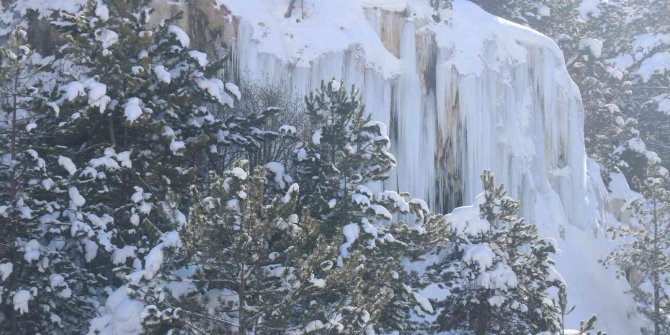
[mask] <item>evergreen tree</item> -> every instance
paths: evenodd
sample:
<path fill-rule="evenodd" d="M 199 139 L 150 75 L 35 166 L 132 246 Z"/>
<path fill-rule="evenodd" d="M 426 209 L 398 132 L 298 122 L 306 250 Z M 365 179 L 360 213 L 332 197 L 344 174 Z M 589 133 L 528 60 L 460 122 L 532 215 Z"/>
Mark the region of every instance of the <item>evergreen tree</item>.
<path fill-rule="evenodd" d="M 228 113 L 239 94 L 237 87 L 217 79 L 223 60 L 209 62 L 205 54 L 189 49 L 190 39 L 184 31 L 172 24 L 178 17 L 169 18 L 157 26 L 149 26 L 150 1 L 90 1 L 79 15 L 64 14 L 56 23 L 62 30 L 66 44 L 61 48 L 63 63 L 68 66 L 61 75 L 66 81 L 62 86 L 63 98 L 59 101 L 65 125 L 61 127 L 58 143 L 71 148 L 68 156 L 81 170 L 76 174 L 81 184 L 80 193 L 87 201 L 81 211 L 88 211 L 97 217 L 110 217 L 102 226 L 91 221 L 84 223 L 96 232 L 91 240 L 113 261 L 99 267 L 125 274 L 138 269 L 142 258 L 163 233 L 174 230 L 186 221 L 184 212 L 188 205 L 182 202 L 190 186 L 204 181 L 199 171 L 208 169 L 216 163 L 225 165 L 225 147 L 233 145 L 248 148 L 258 145 L 268 134 L 255 132 L 265 115 L 243 118 Z"/>
<path fill-rule="evenodd" d="M 558 287 L 558 301 L 554 301 L 554 305 L 558 307 L 560 314 L 561 335 L 566 335 L 565 317 L 569 314 L 573 312 L 576 306 L 575 305 L 569 306 L 567 299 L 567 287 L 563 284 Z M 593 315 L 585 321 L 580 321 L 580 325 L 577 335 L 591 335 L 590 331 L 594 331 L 594 326 L 597 319 L 597 315 Z M 601 331 L 596 331 L 595 335 L 605 335 L 607 334 Z"/>
<path fill-rule="evenodd" d="M 77 231 L 79 194 L 70 182 L 69 161 L 61 155 L 65 148 L 53 145 L 55 126 L 54 121 L 59 113 L 58 107 L 51 102 L 52 95 L 46 82 L 52 74 L 49 70 L 49 64 L 33 53 L 26 41 L 26 31 L 16 28 L 7 44 L 0 49 L 0 222 L 3 234 L 0 238 L 0 333 L 23 334 L 47 333 L 52 334 L 66 334 L 71 329 L 82 329 L 93 312 L 90 286 L 95 280 L 91 273 L 80 266 L 84 255 Z"/>
<path fill-rule="evenodd" d="M 553 268 L 553 261 L 548 257 L 556 251 L 550 240 L 539 238 L 536 227 L 518 216 L 519 202 L 505 196 L 503 185 L 496 185 L 492 174 L 486 170 L 482 176 L 484 192 L 471 207 L 455 211 L 446 218 L 454 231 L 452 251 L 448 257 L 447 266 L 451 270 L 450 295 L 442 303 L 443 309 L 438 318 L 438 330 L 468 330 L 478 335 L 491 334 L 536 334 L 544 331 L 555 332 L 560 330 L 560 318 L 555 307 L 548 299 L 548 289 L 561 286 L 560 279 Z"/>
<path fill-rule="evenodd" d="M 302 190 L 299 205 L 319 221 L 319 229 L 323 236 L 330 237 L 344 234 L 346 241 L 340 248 L 339 265 L 343 266 L 363 260 L 361 275 L 349 286 L 344 294 L 358 305 L 363 305 L 366 317 L 360 321 L 374 329 L 388 331 L 407 331 L 413 327 L 409 314 L 413 309 L 422 312 L 432 312 L 432 307 L 409 285 L 399 261 L 412 251 L 406 246 L 411 242 L 412 234 L 405 234 L 412 229 L 424 229 L 431 224 L 434 228 L 439 220 L 430 214 L 425 202 L 393 191 L 373 191 L 368 187 L 377 181 L 376 187 L 388 178 L 389 172 L 395 165 L 395 159 L 389 151 L 390 144 L 384 124 L 370 120 L 361 103 L 355 88 L 348 92 L 339 81 L 330 81 L 306 98 L 306 106 L 312 131 L 307 141 L 297 148 L 293 164 L 294 176 Z M 404 221 L 399 218 L 406 215 L 413 221 Z"/>
<path fill-rule="evenodd" d="M 296 151 L 294 164 L 297 180 L 304 191 L 300 201 L 302 205 L 309 209 L 314 216 L 327 222 L 326 228 L 336 230 L 351 220 L 354 199 L 352 197 L 359 185 L 388 179 L 390 170 L 395 167 L 396 161 L 389 151 L 390 143 L 384 124 L 371 121 L 359 99 L 357 90 L 353 88 L 348 93 L 341 82 L 332 81 L 321 85 L 321 89 L 309 95 L 305 100 L 310 124 L 314 131 L 309 139 Z"/>
<path fill-rule="evenodd" d="M 273 111 L 245 117 L 235 115 L 229 111 L 240 94 L 236 86 L 219 80 L 223 60 L 209 62 L 205 54 L 189 49 L 189 36 L 173 24 L 177 17 L 167 19 L 156 26 L 149 25 L 150 1 L 123 0 L 119 1 L 88 1 L 81 13 L 75 15 L 63 13 L 54 23 L 61 31 L 64 42 L 56 64 L 60 70 L 54 92 L 60 96 L 48 102 L 59 112 L 50 124 L 49 145 L 60 150 L 57 163 L 61 173 L 67 173 L 70 214 L 67 218 L 68 229 L 83 254 L 78 260 L 79 264 L 97 275 L 96 280 L 87 289 L 98 299 L 121 286 L 127 275 L 141 276 L 147 281 L 154 277 L 161 264 L 154 257 L 174 243 L 174 231 L 186 223 L 187 198 L 190 186 L 205 183 L 207 178 L 200 171 L 225 167 L 230 161 L 225 156 L 231 146 L 248 151 L 259 146 L 265 139 L 274 137 L 277 133 L 258 131 Z M 105 328 L 104 322 L 95 324 L 96 329 Z"/>
<path fill-rule="evenodd" d="M 162 334 L 174 327 L 180 327 L 188 333 L 273 334 L 297 331 L 312 334 L 350 326 L 351 331 L 361 331 L 354 321 L 342 316 L 342 308 L 324 309 L 325 304 L 332 300 L 331 293 L 347 285 L 360 271 L 354 267 L 334 267 L 339 241 L 318 236 L 317 222 L 305 212 L 300 217 L 295 213 L 299 190 L 297 184 L 293 184 L 284 196 L 273 196 L 266 188 L 266 171 L 260 167 L 250 173 L 247 161 L 243 162 L 216 180 L 204 194 L 194 189 L 189 224 L 183 230 L 182 258 L 198 263 L 196 271 L 185 280 L 196 284 L 192 292 L 177 302 L 161 301 L 162 297 L 171 295 L 156 295 L 139 293 L 147 303 L 155 304 L 147 307 L 144 320 L 145 328 L 151 333 Z M 179 323 L 160 316 L 173 314 L 174 306 L 179 306 L 185 321 Z M 170 280 L 174 283 L 186 279 L 173 276 Z M 305 248 L 314 244 L 316 248 Z M 338 305 L 345 301 L 340 299 Z"/>
<path fill-rule="evenodd" d="M 613 227 L 610 230 L 615 238 L 622 239 L 623 243 L 605 259 L 604 264 L 618 266 L 622 275 L 631 270 L 641 279 L 632 282 L 632 295 L 637 302 L 639 311 L 649 320 L 651 327 L 645 330 L 645 334 L 664 334 L 670 331 L 670 323 L 667 317 L 670 310 L 670 295 L 668 294 L 670 286 L 670 251 L 670 192 L 668 192 L 668 184 L 667 170 L 658 166 L 648 169 L 649 173 L 640 187 L 645 197 L 634 200 L 631 205 L 633 216 L 630 226 Z"/>

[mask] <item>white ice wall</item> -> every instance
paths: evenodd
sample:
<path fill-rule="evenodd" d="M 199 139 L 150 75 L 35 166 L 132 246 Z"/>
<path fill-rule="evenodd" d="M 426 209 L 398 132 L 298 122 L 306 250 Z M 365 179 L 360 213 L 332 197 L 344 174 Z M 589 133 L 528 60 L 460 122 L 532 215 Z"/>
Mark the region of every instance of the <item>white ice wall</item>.
<path fill-rule="evenodd" d="M 493 169 L 501 182 L 509 186 L 511 195 L 524 199 L 526 203 L 549 202 L 562 208 L 573 224 L 583 227 L 594 225 L 593 216 L 584 205 L 587 197 L 583 130 L 583 112 L 578 92 L 565 71 L 561 53 L 549 39 L 522 27 L 501 21 L 468 2 L 456 1 L 454 11 L 444 18 L 450 23 L 435 24 L 430 17 L 422 17 L 420 6 L 416 17 L 407 13 L 414 8 L 398 6 L 403 2 L 368 1 L 356 11 L 342 14 L 366 19 L 351 26 L 334 27 L 334 31 L 348 29 L 352 36 L 330 36 L 327 26 L 340 11 L 326 6 L 306 6 L 307 16 L 298 23 L 291 22 L 302 15 L 299 7 L 291 20 L 283 19 L 284 1 L 260 2 L 220 1 L 232 11 L 235 31 L 228 41 L 238 73 L 252 80 L 282 83 L 300 96 L 318 87 L 321 81 L 336 78 L 359 87 L 368 110 L 374 118 L 389 124 L 394 150 L 399 163 L 389 186 L 425 198 L 436 210 L 447 210 L 460 203 L 459 196 L 469 202 L 480 190 L 479 175 L 483 169 Z M 526 206 L 526 213 L 534 218 L 533 208 Z M 322 47 L 314 41 L 331 41 Z"/>

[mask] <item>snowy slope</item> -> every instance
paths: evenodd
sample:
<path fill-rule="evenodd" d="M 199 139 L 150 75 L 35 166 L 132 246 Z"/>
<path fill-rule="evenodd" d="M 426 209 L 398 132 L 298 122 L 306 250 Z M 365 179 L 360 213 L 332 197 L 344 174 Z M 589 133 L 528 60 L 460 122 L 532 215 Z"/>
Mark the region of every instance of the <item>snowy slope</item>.
<path fill-rule="evenodd" d="M 289 0 L 216 0 L 226 20 L 224 38 L 233 53 L 232 61 L 236 74 L 260 81 L 273 81 L 287 85 L 298 96 L 316 88 L 322 80 L 337 78 L 359 87 L 367 107 L 375 119 L 388 123 L 399 165 L 389 186 L 426 199 L 433 208 L 446 212 L 455 206 L 471 202 L 480 190 L 479 175 L 484 168 L 492 169 L 514 197 L 522 199 L 524 215 L 537 224 L 543 233 L 559 239 L 559 268 L 570 288 L 570 300 L 578 309 L 567 319 L 571 327 L 594 312 L 600 316 L 601 326 L 613 334 L 639 334 L 638 320 L 628 318 L 634 303 L 622 293 L 628 286 L 598 264 L 610 246 L 602 236 L 601 222 L 605 217 L 605 192 L 597 171 L 588 171 L 583 140 L 583 111 L 578 90 L 567 74 L 561 52 L 551 40 L 533 31 L 490 15 L 468 1 L 456 0 L 454 10 L 441 13 L 442 22 L 436 24 L 427 5 L 421 0 L 378 0 L 304 1 L 305 8 L 298 6 L 290 18 L 283 17 Z"/>

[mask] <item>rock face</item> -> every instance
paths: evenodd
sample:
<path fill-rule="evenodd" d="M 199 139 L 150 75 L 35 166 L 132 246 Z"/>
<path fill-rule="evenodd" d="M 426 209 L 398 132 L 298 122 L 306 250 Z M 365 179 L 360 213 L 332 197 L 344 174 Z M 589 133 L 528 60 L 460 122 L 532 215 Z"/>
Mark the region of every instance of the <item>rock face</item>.
<path fill-rule="evenodd" d="M 374 118 L 388 124 L 395 154 L 399 163 L 394 176 L 386 187 L 409 192 L 428 201 L 431 207 L 439 211 L 447 211 L 463 203 L 469 203 L 480 190 L 479 174 L 485 169 L 492 169 L 500 182 L 507 185 L 512 196 L 524 200 L 524 215 L 534 219 L 554 212 L 551 222 L 570 223 L 584 228 L 597 226 L 593 210 L 588 206 L 590 184 L 587 176 L 583 137 L 583 111 L 578 91 L 565 70 L 562 55 L 552 41 L 537 33 L 487 14 L 469 2 L 456 0 L 453 12 L 446 12 L 438 24 L 420 3 L 393 0 L 385 1 L 343 1 L 333 5 L 315 5 L 305 0 L 304 19 L 299 5 L 289 19 L 284 18 L 285 1 L 219 1 L 218 5 L 224 18 L 222 41 L 232 51 L 231 66 L 234 74 L 254 81 L 282 83 L 299 97 L 318 87 L 322 80 L 340 79 L 359 88 L 367 108 Z"/>

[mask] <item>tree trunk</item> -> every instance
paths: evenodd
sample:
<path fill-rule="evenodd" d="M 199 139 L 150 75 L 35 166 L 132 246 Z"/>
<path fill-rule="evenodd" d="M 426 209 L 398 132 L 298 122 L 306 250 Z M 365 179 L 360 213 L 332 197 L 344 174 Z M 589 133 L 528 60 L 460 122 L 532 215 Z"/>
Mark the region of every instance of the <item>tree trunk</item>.
<path fill-rule="evenodd" d="M 287 18 L 291 17 L 294 7 L 296 0 L 291 0 L 288 6 L 287 11 L 284 16 Z"/>
<path fill-rule="evenodd" d="M 110 140 L 112 147 L 116 147 L 115 130 L 114 120 L 114 116 L 112 112 L 110 112 L 109 123 L 109 128 Z"/>
<path fill-rule="evenodd" d="M 245 279 L 246 281 L 245 270 L 245 264 L 243 263 L 240 268 L 239 281 L 238 298 L 239 296 L 239 333 L 242 335 L 246 335 L 248 327 L 246 317 L 245 305 L 246 303 L 246 284 Z"/>
<path fill-rule="evenodd" d="M 488 308 L 484 307 L 485 308 L 479 308 L 479 310 L 475 319 L 475 333 L 478 335 L 486 335 L 488 330 L 488 325 L 490 317 Z"/>
<path fill-rule="evenodd" d="M 657 200 L 654 196 L 653 207 L 653 225 L 654 229 L 653 236 L 654 237 L 652 253 L 652 271 L 653 299 L 654 311 L 653 313 L 654 335 L 661 335 L 660 330 L 660 322 L 661 318 L 660 309 L 660 279 L 658 266 L 658 253 L 660 252 L 658 242 L 659 237 L 658 224 Z"/>
<path fill-rule="evenodd" d="M 12 95 L 12 116 L 11 139 L 11 157 L 10 161 L 11 171 L 11 197 L 12 201 L 14 201 L 18 192 L 18 183 L 15 170 L 14 172 L 14 162 L 16 158 L 17 154 L 17 124 L 18 96 L 20 69 L 18 63 L 17 63 L 14 76 L 13 90 Z"/>

